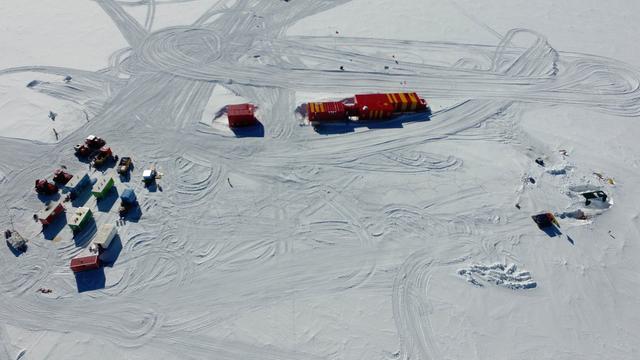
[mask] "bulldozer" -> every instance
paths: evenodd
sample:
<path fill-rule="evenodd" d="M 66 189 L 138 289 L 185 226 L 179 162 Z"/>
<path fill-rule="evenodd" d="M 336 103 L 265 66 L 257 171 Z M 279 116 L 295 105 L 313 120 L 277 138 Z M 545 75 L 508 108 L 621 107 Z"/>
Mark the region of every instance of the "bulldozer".
<path fill-rule="evenodd" d="M 94 168 L 95 167 L 101 166 L 103 165 L 109 160 L 113 158 L 113 154 L 111 148 L 109 147 L 103 146 L 105 147 L 100 148 L 99 152 L 96 155 L 92 162 Z"/>
<path fill-rule="evenodd" d="M 118 165 L 117 172 L 121 175 L 126 175 L 128 172 L 132 164 L 132 161 L 130 157 L 125 157 L 123 156 L 120 160 L 119 164 Z"/>
<path fill-rule="evenodd" d="M 74 146 L 74 150 L 76 155 L 80 157 L 89 157 L 93 152 L 94 151 L 87 146 L 88 145 L 83 144 L 79 144 Z"/>
<path fill-rule="evenodd" d="M 106 141 L 105 140 L 94 135 L 90 135 L 85 139 L 85 143 L 89 148 L 94 149 L 99 149 L 106 145 Z"/>
<path fill-rule="evenodd" d="M 53 181 L 58 184 L 65 185 L 70 181 L 73 176 L 73 175 L 67 172 L 62 169 L 56 169 L 54 173 Z"/>
<path fill-rule="evenodd" d="M 89 135 L 85 140 L 83 144 L 78 144 L 74 146 L 75 154 L 81 157 L 90 157 L 97 151 L 101 148 L 107 144 L 105 140 L 94 135 Z"/>
<path fill-rule="evenodd" d="M 58 188 L 55 184 L 50 182 L 45 179 L 39 179 L 35 181 L 35 189 L 38 194 L 48 195 L 52 195 L 58 192 Z"/>

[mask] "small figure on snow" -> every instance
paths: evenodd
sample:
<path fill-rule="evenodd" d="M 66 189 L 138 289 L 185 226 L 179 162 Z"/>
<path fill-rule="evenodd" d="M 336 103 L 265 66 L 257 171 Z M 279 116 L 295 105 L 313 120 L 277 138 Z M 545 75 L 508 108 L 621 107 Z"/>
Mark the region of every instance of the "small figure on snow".
<path fill-rule="evenodd" d="M 48 117 L 53 121 L 55 121 L 56 118 L 58 114 L 52 111 L 49 111 L 49 113 Z"/>

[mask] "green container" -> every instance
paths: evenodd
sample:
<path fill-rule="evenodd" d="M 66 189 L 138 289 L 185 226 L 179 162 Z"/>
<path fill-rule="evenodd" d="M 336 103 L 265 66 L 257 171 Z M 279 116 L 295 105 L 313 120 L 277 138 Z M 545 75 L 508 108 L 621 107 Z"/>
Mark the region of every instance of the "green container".
<path fill-rule="evenodd" d="M 97 199 L 104 198 L 114 185 L 114 179 L 110 176 L 106 177 L 104 177 L 97 182 L 94 186 L 92 190 L 92 193 Z"/>
<path fill-rule="evenodd" d="M 82 207 L 77 209 L 73 212 L 72 216 L 68 223 L 69 226 L 73 232 L 80 231 L 88 222 L 92 217 L 92 213 L 90 209 L 85 207 Z"/>

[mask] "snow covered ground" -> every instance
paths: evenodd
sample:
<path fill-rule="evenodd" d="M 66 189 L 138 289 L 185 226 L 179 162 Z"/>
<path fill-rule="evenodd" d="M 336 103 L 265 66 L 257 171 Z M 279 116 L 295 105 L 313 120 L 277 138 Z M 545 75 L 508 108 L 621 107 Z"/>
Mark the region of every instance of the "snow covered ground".
<path fill-rule="evenodd" d="M 37 1 L 3 0 L 0 4 L 0 174 L 0 229 L 13 227 L 29 240 L 27 253 L 15 254 L 7 247 L 0 248 L 0 359 L 66 359 L 89 354 L 94 359 L 638 359 L 640 287 L 636 260 L 640 254 L 640 142 L 640 96 L 639 3 L 629 0 L 508 1 L 274 0 L 43 0 Z M 32 217 L 47 199 L 34 194 L 33 180 L 50 176 L 62 164 L 75 174 L 88 168 L 73 155 L 73 146 L 90 134 L 102 136 L 119 156 L 132 156 L 135 166 L 130 180 L 117 178 L 116 189 L 105 201 L 82 196 L 66 207 L 89 206 L 96 217 L 90 227 L 74 236 L 62 218 L 44 230 Z M 302 102 L 376 91 L 416 91 L 430 102 L 434 115 L 411 115 L 374 125 L 312 128 L 295 111 Z M 87 247 L 99 224 L 118 222 L 117 196 L 127 187 L 136 190 L 142 215 L 119 224 L 108 267 L 74 276 L 69 260 Z M 223 105 L 246 101 L 257 104 L 261 129 L 235 133 L 225 126 Z M 530 216 L 543 212 L 555 212 L 560 228 L 538 230 Z M 163 174 L 156 187 L 143 188 L 141 170 L 154 166 Z M 606 191 L 608 201 L 585 204 L 582 191 Z"/>

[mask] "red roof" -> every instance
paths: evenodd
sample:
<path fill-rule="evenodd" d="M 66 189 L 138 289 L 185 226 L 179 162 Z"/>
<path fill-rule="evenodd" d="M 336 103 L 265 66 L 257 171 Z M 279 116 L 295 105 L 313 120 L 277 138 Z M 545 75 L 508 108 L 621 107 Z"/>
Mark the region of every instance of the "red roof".
<path fill-rule="evenodd" d="M 253 115 L 255 107 L 251 104 L 246 103 L 244 104 L 227 105 L 227 110 L 228 116 L 249 115 Z"/>
<path fill-rule="evenodd" d="M 77 272 L 94 269 L 98 268 L 100 265 L 100 261 L 98 255 L 89 255 L 91 256 L 76 257 L 71 260 L 70 267 L 73 272 Z"/>
<path fill-rule="evenodd" d="M 241 104 L 227 105 L 227 115 L 229 122 L 229 126 L 234 127 L 246 126 L 257 125 L 257 120 L 254 114 L 255 106 L 252 104 L 245 103 L 247 104 Z"/>

